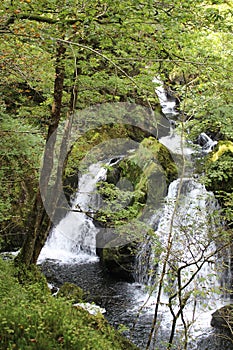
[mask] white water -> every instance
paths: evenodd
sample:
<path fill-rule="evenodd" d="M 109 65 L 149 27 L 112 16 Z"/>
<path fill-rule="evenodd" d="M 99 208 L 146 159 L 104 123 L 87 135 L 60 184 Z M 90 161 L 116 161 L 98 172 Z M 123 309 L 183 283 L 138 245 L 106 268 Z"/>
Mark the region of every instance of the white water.
<path fill-rule="evenodd" d="M 159 259 L 159 265 L 157 275 L 157 280 L 160 279 L 162 266 L 166 254 L 169 234 L 171 231 L 172 241 L 172 245 L 163 284 L 163 291 L 159 308 L 159 320 L 161 323 L 161 329 L 167 330 L 168 335 L 171 328 L 172 316 L 168 306 L 169 302 L 169 296 L 178 292 L 177 279 L 173 281 L 170 278 L 176 276 L 176 272 L 178 268 L 183 267 L 181 281 L 183 287 L 200 267 L 200 270 L 195 277 L 182 291 L 182 298 L 190 292 L 191 294 L 183 311 L 186 323 L 190 324 L 189 333 L 190 339 L 200 336 L 204 333 L 208 333 L 211 329 L 210 322 L 212 313 L 225 304 L 224 300 L 221 298 L 219 276 L 220 272 L 215 270 L 216 255 L 212 255 L 216 249 L 213 240 L 209 234 L 216 229 L 213 222 L 209 219 L 218 208 L 217 203 L 212 193 L 208 192 L 203 185 L 190 178 L 174 180 L 170 185 L 168 193 L 159 223 L 156 232 L 162 245 L 163 250 Z M 157 297 L 156 289 L 151 295 L 143 289 L 135 288 L 135 311 L 143 305 L 143 312 L 153 315 Z M 179 309 L 179 305 L 178 296 L 172 300 L 173 305 L 173 309 L 176 314 Z M 177 331 L 182 333 L 183 325 L 180 316 L 177 322 Z M 190 349 L 194 349 L 195 346 L 190 344 Z"/>
<path fill-rule="evenodd" d="M 181 154 L 190 155 L 195 151 L 190 147 L 179 133 L 175 129 L 175 121 L 171 118 L 176 118 L 179 114 L 176 109 L 176 102 L 175 98 L 169 97 L 168 98 L 163 82 L 157 77 L 152 80 L 157 85 L 155 91 L 157 95 L 160 102 L 161 108 L 162 106 L 162 111 L 165 115 L 170 121 L 170 130 L 169 135 L 161 137 L 159 141 L 165 146 L 175 155 L 183 155 Z"/>
<path fill-rule="evenodd" d="M 210 242 L 208 236 L 208 209 L 213 210 L 214 206 L 208 204 L 214 201 L 213 196 L 207 192 L 202 185 L 190 178 L 183 180 L 179 202 L 176 208 L 176 202 L 180 179 L 173 182 L 170 186 L 159 224 L 156 232 L 160 238 L 161 243 L 165 250 L 175 208 L 177 210 L 172 227 L 173 243 L 169 261 L 171 267 L 176 261 L 176 268 L 186 264 L 190 265 L 183 270 L 182 283 L 186 281 L 202 261 L 208 257 L 215 248 Z M 69 212 L 53 230 L 40 256 L 40 261 L 46 259 L 53 259 L 65 263 L 87 263 L 98 259 L 95 254 L 95 239 L 97 231 L 91 218 L 82 213 Z M 186 320 L 193 323 L 190 329 L 190 335 L 199 336 L 210 329 L 211 313 L 224 304 L 215 290 L 219 287 L 217 275 L 214 269 L 214 264 L 206 262 L 195 280 L 187 287 L 187 291 L 195 289 L 196 296 L 190 298 L 188 303 L 184 310 Z M 80 178 L 78 192 L 72 204 L 72 210 L 78 206 L 85 211 L 92 211 L 93 197 L 97 181 L 104 177 L 107 171 L 101 168 L 101 164 L 95 164 L 89 167 L 89 172 Z M 148 298 L 149 294 L 134 287 L 135 293 L 132 303 L 135 307 L 135 312 L 147 301 L 143 311 L 153 316 L 156 299 L 156 293 Z M 168 293 L 164 291 L 161 300 L 159 312 L 162 328 L 170 331 L 172 318 L 168 306 Z M 159 140 L 175 153 L 181 154 L 183 150 L 179 146 L 182 141 L 171 126 L 171 134 Z M 163 112 L 169 115 L 176 115 L 174 101 L 168 101 L 163 89 L 158 87 L 157 92 L 160 96 Z M 177 285 L 172 283 L 166 274 L 165 285 L 169 290 L 177 291 Z M 178 319 L 178 330 L 182 329 L 182 322 Z M 132 307 L 128 312 L 129 314 L 134 311 Z M 199 263 L 193 263 L 200 258 Z M 147 270 L 142 268 L 142 273 Z M 163 252 L 160 259 L 163 260 Z M 174 311 L 177 307 L 174 303 Z M 188 151 L 184 154 L 192 153 Z"/>
<path fill-rule="evenodd" d="M 95 207 L 95 191 L 97 182 L 105 178 L 106 173 L 106 169 L 102 167 L 103 163 L 97 163 L 90 166 L 87 173 L 85 173 L 80 177 L 78 190 L 75 197 L 72 202 L 71 210 L 59 223 L 56 227 L 53 228 L 45 245 L 41 252 L 39 259 L 39 263 L 46 259 L 52 259 L 64 263 L 85 263 L 98 260 L 96 253 L 96 235 L 98 231 L 94 225 L 91 216 Z M 90 213 L 87 215 L 83 212 Z M 71 211 L 78 210 L 78 212 Z"/>
<path fill-rule="evenodd" d="M 203 133 L 200 134 L 198 138 L 198 142 L 199 144 L 202 148 L 203 153 L 207 153 L 206 154 L 212 151 L 214 147 L 217 143 L 217 141 L 213 141 L 207 134 L 203 132 Z"/>
<path fill-rule="evenodd" d="M 169 297 L 178 291 L 177 278 L 172 279 L 176 274 L 177 269 L 182 267 L 181 280 L 182 287 L 189 283 L 182 291 L 182 298 L 190 292 L 190 296 L 183 311 L 186 324 L 190 324 L 189 331 L 190 338 L 195 338 L 211 331 L 210 321 L 212 313 L 229 301 L 222 298 L 220 291 L 220 279 L 221 271 L 216 271 L 217 259 L 215 254 L 216 250 L 211 233 L 215 232 L 216 226 L 210 218 L 218 208 L 213 194 L 208 192 L 203 185 L 190 178 L 176 179 L 170 185 L 156 233 L 162 246 L 163 250 L 159 259 L 159 264 L 157 274 L 157 281 L 159 281 L 163 262 L 167 251 L 169 234 L 170 232 L 172 244 L 163 284 L 163 290 L 159 308 L 159 319 L 162 329 L 167 329 L 168 333 L 171 328 L 172 315 L 169 309 Z M 171 123 L 170 135 L 163 137 L 159 140 L 174 154 L 184 154 L 187 158 L 194 152 L 192 148 L 186 145 Z M 143 289 L 136 287 L 134 297 L 135 311 L 143 306 L 143 312 L 153 315 L 157 298 L 156 289 L 152 294 Z M 159 85 L 155 90 L 161 103 L 163 113 L 169 118 L 176 117 L 175 100 L 169 99 L 161 81 L 155 77 L 153 81 Z M 198 139 L 204 154 L 211 151 L 217 142 L 212 140 L 203 132 Z M 177 297 L 172 300 L 175 315 L 179 309 L 179 301 Z M 182 332 L 183 326 L 180 316 L 177 321 L 177 332 Z M 196 349 L 196 345 L 189 343 L 189 349 Z M 153 266 L 153 262 L 149 261 L 150 266 Z M 190 280 L 195 273 L 195 279 Z"/>
<path fill-rule="evenodd" d="M 171 118 L 176 116 L 179 114 L 176 110 L 176 102 L 175 98 L 170 97 L 169 99 L 163 86 L 163 82 L 158 78 L 156 77 L 152 80 L 156 85 L 157 83 L 157 87 L 155 89 L 157 95 L 159 99 L 160 104 L 162 108 L 162 111 L 166 116 Z"/>

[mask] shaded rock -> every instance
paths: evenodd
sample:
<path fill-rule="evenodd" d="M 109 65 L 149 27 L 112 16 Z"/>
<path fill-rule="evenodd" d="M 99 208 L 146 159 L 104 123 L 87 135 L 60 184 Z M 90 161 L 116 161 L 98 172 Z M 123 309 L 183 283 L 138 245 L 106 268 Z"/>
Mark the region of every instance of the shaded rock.
<path fill-rule="evenodd" d="M 120 247 L 107 248 L 103 248 L 101 256 L 101 260 L 105 267 L 111 274 L 120 279 L 125 280 L 129 282 L 135 282 L 134 276 L 134 272 L 135 258 L 137 251 L 138 244 L 134 242 L 135 243 L 130 243 Z"/>
<path fill-rule="evenodd" d="M 194 349 L 201 350 L 233 350 L 233 343 L 231 338 L 225 333 L 221 332 L 221 331 L 216 329 L 216 330 L 209 333 L 210 334 L 205 334 L 201 336 L 196 339 L 197 345 Z"/>
<path fill-rule="evenodd" d="M 212 327 L 223 330 L 224 331 L 228 331 L 232 333 L 233 321 L 233 304 L 231 304 L 224 306 L 217 310 L 212 314 L 211 325 Z"/>

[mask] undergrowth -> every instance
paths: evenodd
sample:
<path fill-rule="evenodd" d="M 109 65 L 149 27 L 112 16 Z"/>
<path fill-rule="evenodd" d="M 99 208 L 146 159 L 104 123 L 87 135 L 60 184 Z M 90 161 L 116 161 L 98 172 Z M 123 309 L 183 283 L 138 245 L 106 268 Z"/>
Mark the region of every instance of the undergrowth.
<path fill-rule="evenodd" d="M 9 350 L 15 349 L 22 350 L 50 350 L 55 349 L 80 350 L 95 350 L 106 349 L 110 350 L 137 349 L 132 345 L 113 329 L 107 322 L 102 315 L 92 316 L 86 311 L 80 308 L 73 307 L 71 302 L 62 298 L 56 298 L 51 295 L 49 290 L 46 286 L 46 282 L 43 276 L 34 278 L 28 278 L 28 281 L 19 281 L 18 277 L 18 273 L 15 269 L 12 262 L 3 261 L 0 257 L 0 349 Z"/>

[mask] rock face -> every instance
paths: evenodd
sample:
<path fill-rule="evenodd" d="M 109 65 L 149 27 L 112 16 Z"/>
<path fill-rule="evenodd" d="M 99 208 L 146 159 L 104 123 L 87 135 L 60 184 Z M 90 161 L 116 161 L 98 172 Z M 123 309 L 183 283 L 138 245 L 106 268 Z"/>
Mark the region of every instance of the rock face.
<path fill-rule="evenodd" d="M 223 331 L 229 332 L 233 339 L 233 304 L 231 304 L 224 306 L 217 310 L 212 314 L 211 325 L 213 327 Z"/>
<path fill-rule="evenodd" d="M 155 210 L 160 208 L 162 202 L 167 193 L 168 186 L 177 176 L 177 170 L 173 160 L 169 152 L 166 147 L 153 137 L 150 137 L 143 140 L 136 151 L 119 162 L 108 170 L 107 180 L 99 185 L 99 190 L 102 195 L 102 204 L 99 211 L 95 217 L 96 222 L 100 226 L 100 230 L 97 236 L 97 254 L 100 256 L 102 263 L 110 273 L 128 281 L 134 281 L 134 271 L 135 261 L 140 243 L 147 237 L 150 227 L 147 223 L 152 214 Z"/>

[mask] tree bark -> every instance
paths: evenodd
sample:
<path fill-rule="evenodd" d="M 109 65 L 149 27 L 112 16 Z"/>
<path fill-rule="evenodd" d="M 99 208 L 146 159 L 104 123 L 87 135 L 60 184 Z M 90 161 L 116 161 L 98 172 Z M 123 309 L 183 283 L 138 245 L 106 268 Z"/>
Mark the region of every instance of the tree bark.
<path fill-rule="evenodd" d="M 37 192 L 32 213 L 29 219 L 29 231 L 19 254 L 15 261 L 16 265 L 23 264 L 27 266 L 31 264 L 35 264 L 49 232 L 51 225 L 52 219 L 51 215 L 48 215 L 44 206 L 44 201 L 49 200 L 49 212 L 50 214 L 54 212 L 52 206 L 56 205 L 59 194 L 52 191 L 52 197 L 49 198 L 49 182 L 53 168 L 54 158 L 54 151 L 56 139 L 56 134 L 61 115 L 61 111 L 63 90 L 65 72 L 64 61 L 64 56 L 66 49 L 62 42 L 58 41 L 57 43 L 55 71 L 54 90 L 54 97 L 46 141 L 46 144 L 40 178 L 40 187 Z M 43 191 L 39 191 L 42 187 Z"/>
<path fill-rule="evenodd" d="M 72 91 L 71 90 L 70 106 L 63 132 L 63 135 L 60 147 L 55 182 L 50 191 L 49 188 L 49 179 L 53 168 L 54 154 L 54 150 L 56 138 L 54 136 L 60 119 L 55 118 L 61 114 L 61 106 L 63 87 L 65 68 L 61 65 L 62 72 L 57 64 L 57 75 L 62 73 L 62 79 L 55 83 L 55 94 L 54 102 L 59 101 L 59 103 L 54 103 L 52 114 L 52 122 L 58 120 L 56 125 L 48 131 L 48 136 L 47 140 L 49 140 L 51 144 L 49 150 L 45 156 L 50 158 L 46 169 L 44 169 L 44 173 L 45 179 L 41 176 L 44 182 L 43 185 L 47 191 L 47 198 L 43 199 L 47 201 L 46 206 L 47 212 L 49 212 L 49 222 L 46 228 L 40 231 L 35 242 L 31 263 L 36 263 L 40 253 L 44 245 L 51 228 L 56 212 L 61 193 L 63 193 L 63 185 L 62 181 L 63 173 L 66 163 L 71 130 L 77 97 L 76 83 L 77 71 L 75 66 L 74 79 L 74 83 Z M 60 42 L 61 45 L 64 44 Z M 59 64 L 63 62 L 62 60 Z"/>

